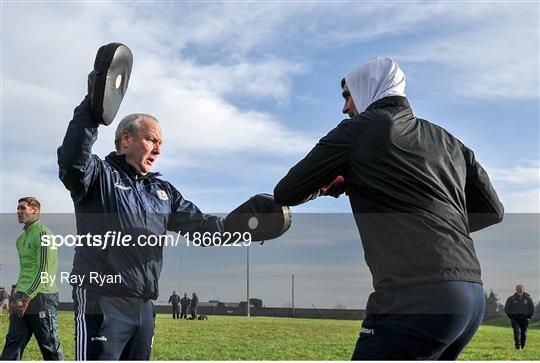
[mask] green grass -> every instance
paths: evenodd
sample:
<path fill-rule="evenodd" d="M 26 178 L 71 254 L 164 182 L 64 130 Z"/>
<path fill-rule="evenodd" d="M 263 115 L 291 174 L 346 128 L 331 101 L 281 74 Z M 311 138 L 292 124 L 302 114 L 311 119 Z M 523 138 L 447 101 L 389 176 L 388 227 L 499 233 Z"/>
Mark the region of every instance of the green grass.
<path fill-rule="evenodd" d="M 158 315 L 152 360 L 349 360 L 357 337 L 360 325 L 359 321 L 278 318 L 254 317 L 250 318 L 210 316 L 208 321 L 172 320 L 169 315 Z M 507 319 L 503 317 L 482 325 L 473 340 L 460 356 L 461 360 L 538 360 L 540 356 L 540 325 L 535 323 L 529 331 L 528 346 L 524 351 L 514 351 L 512 332 Z M 67 359 L 74 360 L 74 326 L 73 313 L 59 313 L 62 345 Z M 31 360 L 42 360 L 35 339 L 32 339 L 25 352 L 24 358 Z M 0 322 L 0 349 L 4 347 L 4 339 L 8 325 L 7 318 L 4 314 Z"/>
<path fill-rule="evenodd" d="M 510 326 L 510 323 L 509 319 L 505 316 L 500 316 L 500 317 L 485 322 L 484 325 L 493 326 L 506 327 Z M 529 329 L 540 329 L 540 321 L 534 321 L 536 322 L 531 322 L 529 325 Z"/>

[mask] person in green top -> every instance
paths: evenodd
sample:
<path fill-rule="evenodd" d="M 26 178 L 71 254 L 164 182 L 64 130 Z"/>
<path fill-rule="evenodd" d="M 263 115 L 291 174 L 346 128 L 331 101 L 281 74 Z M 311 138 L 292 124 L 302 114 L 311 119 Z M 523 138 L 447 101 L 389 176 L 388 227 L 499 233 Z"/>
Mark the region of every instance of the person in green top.
<path fill-rule="evenodd" d="M 17 213 L 19 223 L 24 224 L 24 230 L 17 240 L 16 244 L 20 265 L 20 271 L 14 295 L 9 303 L 10 322 L 5 344 L 1 355 L 0 360 L 18 360 L 22 359 L 23 352 L 32 335 L 35 335 L 44 360 L 64 360 L 64 355 L 59 341 L 57 316 L 56 312 L 59 301 L 57 286 L 47 281 L 53 281 L 52 276 L 56 275 L 58 262 L 57 250 L 50 247 L 42 245 L 41 239 L 42 235 L 52 235 L 52 231 L 39 220 L 41 205 L 35 197 L 25 197 L 18 200 Z"/>

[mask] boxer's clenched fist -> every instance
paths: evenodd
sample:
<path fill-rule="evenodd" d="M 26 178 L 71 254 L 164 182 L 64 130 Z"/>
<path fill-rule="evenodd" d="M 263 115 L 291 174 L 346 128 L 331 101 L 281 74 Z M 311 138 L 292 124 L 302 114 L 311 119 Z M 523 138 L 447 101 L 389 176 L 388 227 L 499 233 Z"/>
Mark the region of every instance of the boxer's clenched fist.
<path fill-rule="evenodd" d="M 346 184 L 345 180 L 343 176 L 337 176 L 331 183 L 324 187 L 320 189 L 320 195 L 328 195 L 337 198 L 342 194 L 345 192 L 345 188 Z"/>

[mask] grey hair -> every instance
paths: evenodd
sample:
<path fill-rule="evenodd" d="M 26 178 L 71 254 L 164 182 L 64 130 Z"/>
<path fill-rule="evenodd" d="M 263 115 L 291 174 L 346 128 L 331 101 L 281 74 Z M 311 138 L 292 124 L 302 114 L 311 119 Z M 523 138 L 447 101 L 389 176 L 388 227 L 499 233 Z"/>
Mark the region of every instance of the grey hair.
<path fill-rule="evenodd" d="M 154 117 L 148 114 L 137 113 L 133 114 L 130 114 L 124 117 L 119 123 L 115 132 L 115 140 L 114 140 L 116 151 L 120 151 L 120 145 L 121 135 L 123 131 L 125 131 L 134 136 L 138 135 L 141 120 L 146 119 L 150 119 L 158 123 L 160 122 Z"/>

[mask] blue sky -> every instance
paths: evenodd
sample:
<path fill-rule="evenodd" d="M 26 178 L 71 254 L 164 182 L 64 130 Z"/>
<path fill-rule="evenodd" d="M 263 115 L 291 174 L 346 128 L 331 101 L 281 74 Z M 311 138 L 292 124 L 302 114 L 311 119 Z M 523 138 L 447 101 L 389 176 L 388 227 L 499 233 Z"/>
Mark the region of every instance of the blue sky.
<path fill-rule="evenodd" d="M 73 209 L 69 196 L 57 178 L 56 152 L 74 108 L 84 96 L 87 76 L 98 46 L 115 40 L 129 45 L 134 55 L 134 66 L 129 90 L 118 115 L 136 112 L 152 113 L 160 119 L 166 140 L 156 168 L 187 197 L 207 212 L 227 212 L 255 193 L 272 191 L 275 184 L 317 141 L 343 119 L 339 81 L 356 64 L 374 56 L 392 56 L 408 76 L 406 91 L 415 114 L 443 126 L 473 149 L 488 172 L 508 213 L 539 213 L 539 6 L 537 2 L 277 2 L 261 3 L 219 2 L 131 3 L 24 3 L 2 2 L 2 79 L 0 213 L 13 213 L 18 197 L 32 194 L 42 201 L 45 213 L 70 213 Z M 296 212 L 348 212 L 347 199 L 322 198 L 292 210 Z M 102 127 L 93 152 L 103 157 L 112 149 L 114 127 Z"/>

